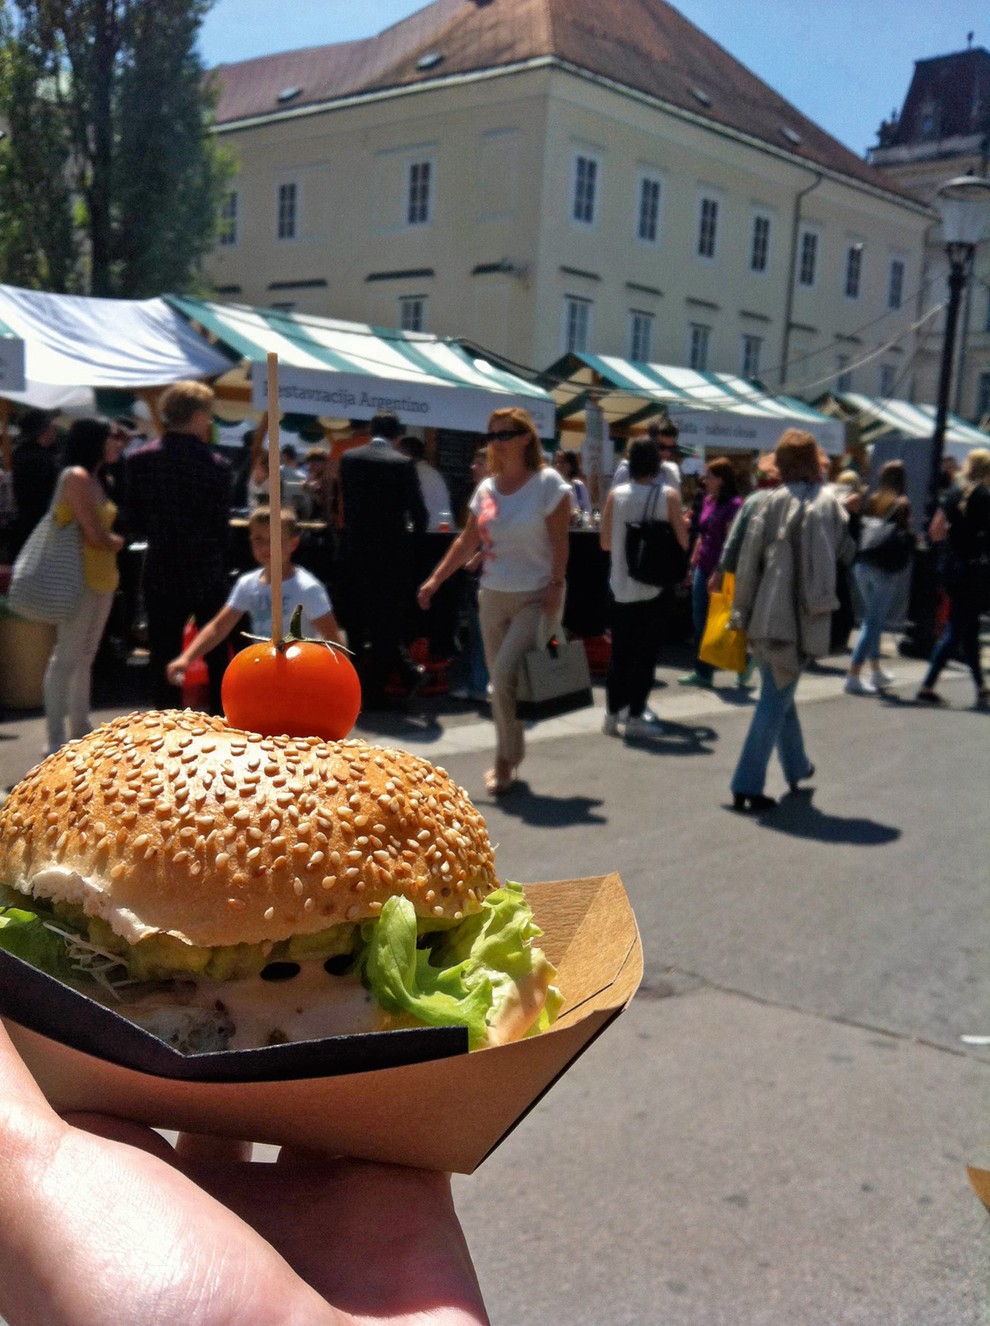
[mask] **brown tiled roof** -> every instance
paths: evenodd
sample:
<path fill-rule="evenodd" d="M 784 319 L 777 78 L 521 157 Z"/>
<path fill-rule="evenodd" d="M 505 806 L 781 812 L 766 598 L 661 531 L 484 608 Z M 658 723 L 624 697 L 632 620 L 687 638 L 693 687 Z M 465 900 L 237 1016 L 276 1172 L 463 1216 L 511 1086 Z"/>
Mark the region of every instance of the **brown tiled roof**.
<path fill-rule="evenodd" d="M 218 67 L 222 90 L 217 117 L 220 124 L 363 93 L 374 92 L 550 56 L 680 107 L 715 123 L 754 137 L 805 161 L 901 195 L 899 187 L 811 121 L 663 0 L 609 0 L 608 6 L 585 0 L 435 0 L 429 5 L 372 38 L 285 53 Z M 291 100 L 279 102 L 278 94 L 293 88 L 301 89 Z M 423 69 L 424 58 L 436 54 L 443 58 Z"/>

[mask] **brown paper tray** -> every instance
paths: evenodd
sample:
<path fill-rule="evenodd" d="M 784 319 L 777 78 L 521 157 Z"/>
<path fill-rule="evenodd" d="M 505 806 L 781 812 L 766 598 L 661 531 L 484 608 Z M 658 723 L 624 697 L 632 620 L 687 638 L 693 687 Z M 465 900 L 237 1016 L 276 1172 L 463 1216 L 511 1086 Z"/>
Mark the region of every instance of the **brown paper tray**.
<path fill-rule="evenodd" d="M 39 979 L 53 1002 L 75 993 L 37 972 L 30 991 L 11 977 L 24 973 L 23 964 L 0 952 L 0 1008 L 10 1035 L 50 1101 L 60 1110 L 107 1111 L 156 1126 L 277 1144 L 297 1144 L 365 1158 L 470 1173 L 486 1157 L 632 998 L 642 977 L 642 952 L 635 918 L 617 873 L 602 877 L 528 885 L 525 891 L 544 934 L 542 945 L 556 966 L 565 1004 L 555 1025 L 545 1034 L 506 1046 L 466 1053 L 466 1036 L 458 1029 L 393 1032 L 205 1056 L 181 1056 L 154 1041 L 154 1054 L 167 1049 L 167 1068 L 141 1072 L 147 1037 L 95 1053 L 91 1027 L 107 1010 L 79 995 L 70 1023 L 37 1029 Z M 186 1070 L 172 1074 L 172 1058 L 183 1060 Z"/>

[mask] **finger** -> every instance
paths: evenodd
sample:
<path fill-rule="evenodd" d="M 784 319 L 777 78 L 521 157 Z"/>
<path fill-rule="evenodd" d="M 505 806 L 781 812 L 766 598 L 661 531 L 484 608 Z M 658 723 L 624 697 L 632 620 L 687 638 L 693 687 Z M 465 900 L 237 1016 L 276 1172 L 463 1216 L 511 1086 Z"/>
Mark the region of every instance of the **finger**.
<path fill-rule="evenodd" d="M 179 1133 L 174 1153 L 183 1164 L 225 1166 L 233 1163 L 248 1162 L 252 1159 L 253 1144 L 235 1139 L 189 1133 Z"/>

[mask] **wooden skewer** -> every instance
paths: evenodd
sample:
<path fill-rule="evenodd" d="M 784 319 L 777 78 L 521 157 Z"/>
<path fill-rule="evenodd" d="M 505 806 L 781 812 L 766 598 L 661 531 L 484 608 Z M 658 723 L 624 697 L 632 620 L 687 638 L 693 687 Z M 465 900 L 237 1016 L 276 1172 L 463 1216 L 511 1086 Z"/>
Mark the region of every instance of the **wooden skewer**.
<path fill-rule="evenodd" d="M 268 352 L 267 358 L 268 408 L 269 501 L 271 516 L 270 524 L 272 623 L 272 641 L 277 645 L 283 636 L 282 623 L 283 612 L 282 601 L 282 541 L 279 418 L 278 357 L 276 352 Z"/>

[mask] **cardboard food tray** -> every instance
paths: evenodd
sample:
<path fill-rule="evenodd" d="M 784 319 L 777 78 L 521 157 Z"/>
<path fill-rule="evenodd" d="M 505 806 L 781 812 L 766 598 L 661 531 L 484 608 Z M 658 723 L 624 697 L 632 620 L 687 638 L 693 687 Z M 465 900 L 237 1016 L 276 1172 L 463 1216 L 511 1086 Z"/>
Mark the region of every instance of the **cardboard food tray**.
<path fill-rule="evenodd" d="M 186 1057 L 94 1002 L 0 950 L 0 1010 L 13 1042 L 56 1109 L 110 1112 L 155 1126 L 276 1144 L 295 1144 L 358 1157 L 465 1173 L 473 1171 L 597 1036 L 630 1002 L 642 978 L 642 951 L 635 919 L 618 874 L 525 886 L 543 937 L 540 942 L 556 967 L 565 1005 L 552 1029 L 537 1037 L 468 1054 L 466 1032 L 461 1028 L 396 1031 Z"/>

